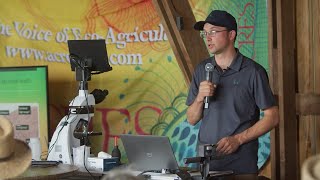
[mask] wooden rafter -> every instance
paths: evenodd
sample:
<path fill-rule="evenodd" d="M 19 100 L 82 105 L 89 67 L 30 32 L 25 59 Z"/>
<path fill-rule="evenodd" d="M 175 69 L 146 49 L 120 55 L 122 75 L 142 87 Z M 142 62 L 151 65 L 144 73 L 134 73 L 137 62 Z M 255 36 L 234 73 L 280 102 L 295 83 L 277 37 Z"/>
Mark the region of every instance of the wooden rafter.
<path fill-rule="evenodd" d="M 185 0 L 171 1 L 173 0 L 153 0 L 153 3 L 161 19 L 163 25 L 168 36 L 169 41 L 174 53 L 178 63 L 184 75 L 187 84 L 190 83 L 195 66 L 202 60 L 210 56 L 206 48 L 204 41 L 200 37 L 198 32 L 193 29 L 193 26 L 196 21 L 191 8 L 189 2 Z"/>

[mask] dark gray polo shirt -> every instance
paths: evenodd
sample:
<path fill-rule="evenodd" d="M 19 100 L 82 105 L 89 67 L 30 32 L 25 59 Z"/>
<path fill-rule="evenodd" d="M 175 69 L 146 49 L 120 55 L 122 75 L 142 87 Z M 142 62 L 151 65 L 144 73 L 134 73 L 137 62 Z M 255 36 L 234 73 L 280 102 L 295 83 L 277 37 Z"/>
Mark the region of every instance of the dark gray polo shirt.
<path fill-rule="evenodd" d="M 210 97 L 209 108 L 203 110 L 203 117 L 199 132 L 199 142 L 205 144 L 215 144 L 222 138 L 240 133 L 250 127 L 259 120 L 260 113 L 260 109 L 264 110 L 275 105 L 275 100 L 270 87 L 266 71 L 262 66 L 238 52 L 235 59 L 227 70 L 223 71 L 217 65 L 214 57 L 212 57 L 203 61 L 196 67 L 190 87 L 188 97 L 186 103 L 189 107 L 193 103 L 198 93 L 200 82 L 206 80 L 205 64 L 212 63 L 214 69 L 211 75 L 211 81 L 218 86 L 214 95 L 215 96 Z M 239 149 L 231 159 L 242 157 L 247 160 L 252 160 L 254 165 L 257 160 L 258 140 L 242 145 Z"/>

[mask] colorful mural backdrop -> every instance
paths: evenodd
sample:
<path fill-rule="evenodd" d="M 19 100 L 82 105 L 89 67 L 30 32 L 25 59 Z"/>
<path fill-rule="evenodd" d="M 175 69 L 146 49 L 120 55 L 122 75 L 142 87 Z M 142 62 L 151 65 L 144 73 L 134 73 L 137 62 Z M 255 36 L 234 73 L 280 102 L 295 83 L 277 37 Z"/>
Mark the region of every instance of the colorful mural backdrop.
<path fill-rule="evenodd" d="M 185 103 L 188 87 L 172 51 L 166 34 L 151 0 L 58 0 L 54 1 L 42 0 L 2 0 L 0 10 L 0 66 L 32 66 L 43 65 L 48 66 L 50 121 L 50 131 L 52 135 L 57 124 L 66 113 L 69 103 L 78 93 L 78 83 L 75 79 L 75 73 L 71 71 L 67 44 L 67 40 L 88 39 L 105 39 L 110 64 L 114 70 L 98 75 L 94 75 L 89 83 L 89 91 L 96 89 L 107 89 L 109 94 L 103 102 L 95 106 L 95 115 L 90 123 L 93 130 L 103 132 L 103 136 L 96 136 L 91 138 L 93 152 L 96 153 L 102 150 L 110 153 L 113 146 L 113 137 L 123 133 L 164 135 L 169 136 L 179 164 L 183 165 L 183 158 L 196 155 L 195 149 L 199 124 L 193 127 L 186 122 L 186 107 Z M 188 0 L 197 20 L 205 19 L 208 13 L 213 9 L 223 9 L 228 11 L 236 17 L 239 26 L 237 45 L 241 52 L 252 58 L 267 68 L 268 64 L 267 57 L 267 12 L 266 1 L 240 0 Z M 269 138 L 267 134 L 260 142 L 259 161 L 259 166 L 262 166 L 269 154 Z M 123 149 L 120 143 L 120 148 L 123 155 L 123 161 L 127 160 Z"/>

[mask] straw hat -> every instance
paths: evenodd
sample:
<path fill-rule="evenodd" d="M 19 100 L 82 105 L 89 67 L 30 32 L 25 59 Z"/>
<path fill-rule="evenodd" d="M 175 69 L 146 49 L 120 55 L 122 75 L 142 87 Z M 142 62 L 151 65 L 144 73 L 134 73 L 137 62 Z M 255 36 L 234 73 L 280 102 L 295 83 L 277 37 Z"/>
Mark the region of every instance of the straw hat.
<path fill-rule="evenodd" d="M 315 155 L 310 157 L 303 163 L 301 177 L 302 180 L 319 180 L 320 178 L 320 155 Z"/>
<path fill-rule="evenodd" d="M 30 165 L 31 163 L 31 157 L 32 159 L 31 151 L 28 145 L 22 141 L 15 139 L 14 138 L 13 126 L 12 126 L 11 122 L 3 117 L 0 116 L 0 176 L 5 179 L 17 176 L 24 172 Z"/>

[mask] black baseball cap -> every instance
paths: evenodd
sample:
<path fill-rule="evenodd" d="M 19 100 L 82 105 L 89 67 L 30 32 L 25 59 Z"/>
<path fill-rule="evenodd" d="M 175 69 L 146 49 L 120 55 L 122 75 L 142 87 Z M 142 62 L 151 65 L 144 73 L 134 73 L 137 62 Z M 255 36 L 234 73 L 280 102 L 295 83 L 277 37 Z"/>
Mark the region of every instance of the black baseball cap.
<path fill-rule="evenodd" d="M 237 33 L 237 23 L 235 19 L 232 15 L 225 11 L 219 10 L 213 10 L 208 16 L 205 21 L 199 21 L 195 23 L 194 28 L 196 30 L 203 30 L 204 24 L 209 23 L 216 26 L 226 27 L 229 30 L 235 30 Z"/>

